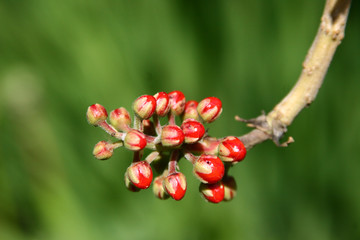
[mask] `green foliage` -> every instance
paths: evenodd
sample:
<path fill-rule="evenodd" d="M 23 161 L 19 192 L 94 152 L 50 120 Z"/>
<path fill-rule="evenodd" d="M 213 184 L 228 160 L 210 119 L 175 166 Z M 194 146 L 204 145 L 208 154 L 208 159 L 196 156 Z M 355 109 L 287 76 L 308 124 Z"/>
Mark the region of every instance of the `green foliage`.
<path fill-rule="evenodd" d="M 246 118 L 256 117 L 262 110 L 269 111 L 289 90 L 299 75 L 305 54 L 316 32 L 323 6 L 323 1 L 200 1 L 90 1 L 76 0 L 52 1 L 44 0 L 18 1 L 0 0 L 0 239 L 170 239 L 268 239 L 360 239 L 360 164 L 359 159 L 360 103 L 359 32 L 359 1 L 354 1 L 350 14 L 345 38 L 337 53 L 318 97 L 311 107 L 303 111 L 288 130 L 297 141 L 288 148 L 277 148 L 269 141 L 248 152 L 247 159 L 231 170 L 238 183 L 238 195 L 232 202 L 215 205 L 203 202 L 197 191 L 199 183 L 191 174 L 191 167 L 183 160 L 179 165 L 188 177 L 188 193 L 180 203 L 172 200 L 161 201 L 153 197 L 151 190 L 132 193 L 124 188 L 123 175 L 131 160 L 131 153 L 119 149 L 110 160 L 103 162 L 95 160 L 91 153 L 95 142 L 109 139 L 105 133 L 88 125 L 85 118 L 86 107 L 98 101 L 109 110 L 122 106 L 130 109 L 132 101 L 142 94 L 153 94 L 159 91 L 182 90 L 187 98 L 199 100 L 208 96 L 216 96 L 223 101 L 224 112 L 209 131 L 215 136 L 243 135 L 248 129 L 233 120 L 235 113 Z"/>

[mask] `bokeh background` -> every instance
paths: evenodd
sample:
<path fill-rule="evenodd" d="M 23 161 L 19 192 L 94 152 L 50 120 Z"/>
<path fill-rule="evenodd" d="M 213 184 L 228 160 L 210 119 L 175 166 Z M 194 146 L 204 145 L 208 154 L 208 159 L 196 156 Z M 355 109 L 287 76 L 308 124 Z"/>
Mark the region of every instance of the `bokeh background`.
<path fill-rule="evenodd" d="M 230 171 L 238 182 L 238 195 L 233 201 L 216 205 L 205 202 L 198 194 L 198 181 L 192 176 L 190 164 L 182 160 L 179 165 L 188 178 L 188 192 L 181 202 L 170 200 L 162 201 L 155 198 L 150 190 L 133 193 L 125 189 L 123 175 L 132 158 L 130 151 L 119 149 L 110 160 L 101 162 L 92 157 L 92 148 L 97 141 L 110 139 L 103 131 L 87 124 L 85 114 L 87 107 L 96 102 L 101 103 L 109 110 L 122 106 L 130 109 L 133 100 L 143 94 L 154 94 L 159 91 L 182 90 L 187 98 L 199 100 L 208 96 L 216 96 L 222 100 L 224 109 L 221 118 L 212 124 L 209 131 L 213 136 L 241 135 L 250 130 L 234 120 L 234 115 L 250 118 L 260 115 L 261 110 L 269 111 L 288 92 L 300 73 L 301 64 L 317 30 L 325 1 L 300 0 L 288 1 L 275 0 L 235 1 L 118 1 L 66 0 L 60 1 L 38 0 L 0 0 L 0 239 L 74 239 L 78 240 L 117 239 L 268 239 L 360 239 L 360 81 L 360 30 L 359 1 L 353 1 L 345 37 L 336 54 L 322 88 L 315 102 L 300 114 L 289 128 L 289 134 L 297 141 L 288 148 L 277 148 L 269 141 L 249 151 L 247 158 Z"/>

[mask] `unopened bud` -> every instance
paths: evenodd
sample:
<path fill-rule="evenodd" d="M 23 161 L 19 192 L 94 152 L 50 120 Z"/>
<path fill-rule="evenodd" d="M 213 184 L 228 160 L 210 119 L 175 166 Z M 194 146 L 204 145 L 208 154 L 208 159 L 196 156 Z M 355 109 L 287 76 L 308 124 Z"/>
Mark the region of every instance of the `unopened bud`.
<path fill-rule="evenodd" d="M 184 196 L 186 192 L 187 186 L 185 175 L 179 172 L 177 172 L 167 176 L 164 180 L 163 184 L 164 184 L 165 189 L 170 196 L 177 201 L 182 199 Z"/>
<path fill-rule="evenodd" d="M 180 91 L 173 91 L 169 93 L 168 94 L 170 100 L 170 104 L 171 112 L 175 115 L 177 116 L 182 114 L 185 108 L 185 98 L 184 94 Z"/>
<path fill-rule="evenodd" d="M 164 180 L 163 176 L 159 176 L 157 177 L 156 177 L 153 183 L 153 192 L 156 197 L 163 200 L 169 198 L 169 196 L 166 191 L 163 185 L 163 180 Z"/>
<path fill-rule="evenodd" d="M 225 176 L 222 180 L 222 181 L 224 185 L 224 201 L 229 201 L 233 199 L 236 195 L 237 186 L 236 183 L 235 179 L 231 176 Z"/>
<path fill-rule="evenodd" d="M 198 141 L 202 138 L 205 133 L 205 129 L 203 125 L 199 122 L 193 119 L 187 119 L 182 123 L 181 128 L 184 134 L 185 138 L 185 143 L 190 144 L 194 143 Z"/>
<path fill-rule="evenodd" d="M 197 120 L 199 120 L 199 115 L 197 111 L 198 102 L 193 100 L 191 100 L 186 102 L 184 112 L 182 117 L 184 121 L 185 120 L 189 118 Z"/>
<path fill-rule="evenodd" d="M 225 169 L 223 164 L 221 160 L 216 156 L 212 155 L 202 154 L 193 165 L 193 170 L 194 174 L 201 182 L 210 184 L 215 183 L 221 180 L 224 175 Z"/>
<path fill-rule="evenodd" d="M 125 108 L 121 107 L 120 108 L 113 110 L 110 114 L 110 123 L 113 127 L 119 131 L 127 132 L 130 128 L 131 120 L 129 113 Z"/>
<path fill-rule="evenodd" d="M 126 173 L 129 179 L 134 186 L 141 189 L 145 189 L 149 187 L 152 181 L 153 175 L 152 170 L 148 162 L 144 161 L 139 161 L 141 162 L 136 162 L 131 164 L 128 168 Z"/>
<path fill-rule="evenodd" d="M 88 123 L 92 125 L 96 126 L 101 122 L 106 120 L 108 116 L 106 109 L 101 105 L 96 103 L 97 104 L 91 105 L 92 106 L 88 107 L 87 114 L 86 113 Z"/>
<path fill-rule="evenodd" d="M 221 202 L 224 198 L 224 186 L 222 182 L 220 180 L 219 182 L 212 184 L 207 184 L 201 183 L 199 189 L 203 196 L 206 200 L 213 203 L 217 203 Z"/>
<path fill-rule="evenodd" d="M 159 92 L 155 94 L 154 97 L 156 100 L 156 114 L 161 117 L 165 116 L 169 111 L 170 109 L 170 104 L 168 94 L 164 92 Z"/>
<path fill-rule="evenodd" d="M 180 127 L 179 127 L 175 125 L 166 125 L 168 126 L 164 126 L 161 133 L 161 144 L 165 147 L 177 147 L 181 145 L 183 143 L 184 139 L 184 135 Z"/>
<path fill-rule="evenodd" d="M 144 134 L 141 132 L 137 130 L 132 130 L 127 133 L 126 134 L 124 141 L 124 146 L 128 149 L 134 151 L 139 151 L 145 148 L 147 144 L 147 142 Z"/>
<path fill-rule="evenodd" d="M 110 158 L 113 154 L 113 150 L 112 145 L 105 141 L 100 141 L 94 146 L 93 153 L 94 157 L 100 160 L 105 160 Z"/>
<path fill-rule="evenodd" d="M 147 119 L 151 117 L 155 111 L 156 107 L 156 101 L 154 97 L 150 95 L 143 95 L 136 99 L 133 104 L 133 109 L 136 115 L 142 119 Z"/>
<path fill-rule="evenodd" d="M 128 190 L 133 192 L 137 192 L 141 190 L 141 189 L 136 187 L 130 180 L 127 174 L 127 172 L 126 172 L 124 177 L 125 185 Z"/>
<path fill-rule="evenodd" d="M 204 121 L 205 122 L 210 123 L 217 119 L 220 115 L 222 111 L 222 103 L 218 98 L 214 97 L 210 97 L 203 99 L 198 105 L 197 110 L 200 116 Z"/>
<path fill-rule="evenodd" d="M 235 163 L 241 161 L 245 158 L 247 152 L 245 147 L 243 143 L 238 138 L 231 136 L 229 136 L 222 140 L 222 141 L 219 145 L 219 156 L 223 162 L 231 162 Z"/>

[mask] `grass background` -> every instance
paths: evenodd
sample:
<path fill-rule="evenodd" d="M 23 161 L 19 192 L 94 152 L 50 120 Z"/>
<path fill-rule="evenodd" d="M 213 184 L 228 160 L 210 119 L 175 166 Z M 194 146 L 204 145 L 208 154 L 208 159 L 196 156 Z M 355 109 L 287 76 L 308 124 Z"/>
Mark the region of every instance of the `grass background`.
<path fill-rule="evenodd" d="M 242 135 L 249 129 L 233 120 L 234 115 L 250 118 L 259 115 L 261 110 L 269 111 L 290 90 L 301 70 L 301 64 L 317 30 L 324 1 L 299 0 L 289 1 L 274 0 L 236 1 L 120 1 L 67 0 L 59 1 L 37 0 L 0 0 L 0 239 L 170 239 L 317 239 L 360 239 L 360 134 L 360 81 L 360 36 L 359 1 L 353 1 L 345 37 L 336 54 L 322 88 L 315 102 L 298 116 L 288 131 L 297 141 L 288 148 L 277 148 L 270 142 L 259 145 L 248 153 L 246 160 L 231 170 L 238 183 L 238 195 L 232 202 L 215 205 L 204 202 L 198 192 L 198 181 L 191 175 L 191 166 L 182 160 L 180 165 L 188 180 L 188 190 L 185 198 L 179 202 L 171 200 L 163 201 L 153 198 L 151 190 L 132 193 L 125 189 L 122 175 L 131 161 L 131 153 L 123 149 L 117 151 L 111 160 L 104 162 L 96 161 L 92 155 L 92 148 L 97 141 L 110 138 L 99 129 L 93 128 L 85 122 L 86 107 L 98 101 L 109 110 L 122 106 L 130 109 L 133 100 L 143 94 L 153 94 L 159 91 L 182 90 L 187 98 L 199 100 L 208 96 L 216 96 L 222 100 L 224 109 L 221 118 L 211 125 L 210 133 L 215 136 Z"/>

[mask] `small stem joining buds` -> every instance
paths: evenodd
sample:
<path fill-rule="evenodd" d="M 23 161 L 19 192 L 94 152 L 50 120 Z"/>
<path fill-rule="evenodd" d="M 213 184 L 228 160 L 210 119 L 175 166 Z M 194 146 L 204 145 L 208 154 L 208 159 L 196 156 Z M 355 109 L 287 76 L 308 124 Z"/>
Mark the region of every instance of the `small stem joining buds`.
<path fill-rule="evenodd" d="M 218 153 L 218 147 L 220 142 L 218 139 L 211 137 L 204 137 L 202 140 L 193 144 L 185 146 L 186 150 L 190 151 L 196 154 L 203 154 L 201 153 L 212 155 L 217 155 Z"/>
<path fill-rule="evenodd" d="M 184 150 L 184 156 L 187 160 L 193 164 L 195 164 L 195 163 L 198 159 L 199 157 L 196 156 L 189 151 L 188 150 Z"/>
<path fill-rule="evenodd" d="M 171 153 L 170 158 L 169 165 L 168 169 L 169 167 L 169 174 L 175 173 L 177 169 L 177 163 L 179 159 L 179 151 L 177 150 L 173 150 Z"/>
<path fill-rule="evenodd" d="M 118 132 L 115 128 L 110 125 L 105 121 L 102 121 L 98 123 L 99 128 L 100 127 L 110 135 L 120 140 L 124 140 L 123 139 L 125 135 L 124 133 L 120 132 Z"/>
<path fill-rule="evenodd" d="M 158 160 L 160 157 L 159 155 L 161 154 L 157 151 L 155 151 L 151 153 L 146 157 L 145 161 L 147 161 L 150 165 L 154 160 Z"/>

